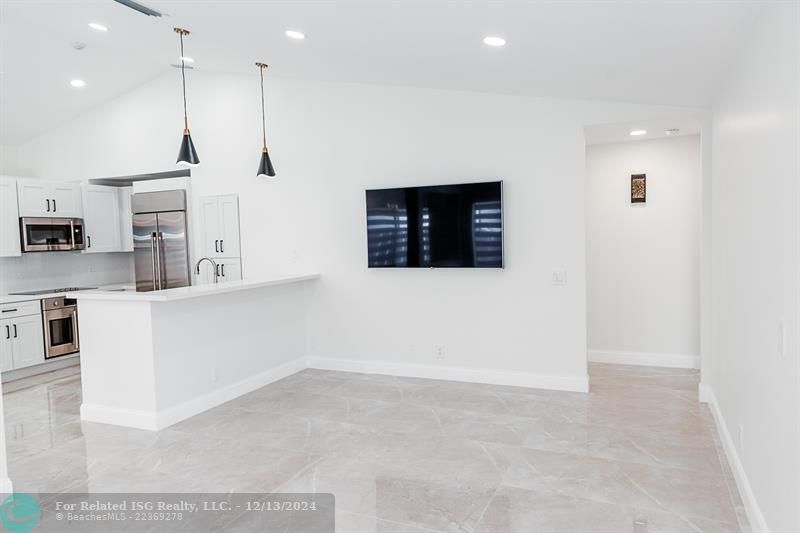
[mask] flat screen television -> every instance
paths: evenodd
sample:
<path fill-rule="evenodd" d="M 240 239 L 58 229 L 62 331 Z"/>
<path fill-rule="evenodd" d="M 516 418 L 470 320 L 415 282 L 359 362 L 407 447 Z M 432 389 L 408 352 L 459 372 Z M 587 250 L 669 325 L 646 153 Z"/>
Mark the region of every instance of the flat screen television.
<path fill-rule="evenodd" d="M 366 190 L 368 250 L 368 267 L 373 268 L 503 268 L 503 228 L 502 181 L 370 190 Z"/>

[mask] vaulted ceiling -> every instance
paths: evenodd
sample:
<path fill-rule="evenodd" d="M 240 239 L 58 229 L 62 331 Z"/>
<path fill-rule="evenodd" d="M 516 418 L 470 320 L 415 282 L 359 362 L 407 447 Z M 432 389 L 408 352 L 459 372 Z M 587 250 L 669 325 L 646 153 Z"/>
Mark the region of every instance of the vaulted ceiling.
<path fill-rule="evenodd" d="M 714 0 L 689 2 L 657 1 L 462 1 L 340 0 L 274 1 L 142 0 L 143 4 L 162 12 L 164 17 L 148 17 L 111 0 L 30 1 L 4 0 L 0 4 L 0 144 L 12 145 L 28 140 L 51 126 L 75 117 L 171 69 L 179 54 L 174 25 L 192 30 L 185 44 L 197 70 L 255 73 L 254 60 L 269 62 L 269 76 L 359 82 L 585 99 L 706 107 L 764 2 Z M 481 40 L 487 35 L 503 36 L 508 44 L 500 48 L 487 47 Z M 286 38 L 286 29 L 300 30 L 307 37 L 300 41 Z M 100 22 L 110 30 L 102 33 L 88 27 L 89 22 Z M 77 90 L 69 85 L 72 78 L 85 80 L 86 86 Z"/>

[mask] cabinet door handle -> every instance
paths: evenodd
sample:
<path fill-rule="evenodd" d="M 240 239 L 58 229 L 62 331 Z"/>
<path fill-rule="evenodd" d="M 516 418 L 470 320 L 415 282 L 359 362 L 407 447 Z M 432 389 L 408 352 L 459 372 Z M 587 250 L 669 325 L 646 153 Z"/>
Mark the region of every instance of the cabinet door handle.
<path fill-rule="evenodd" d="M 54 199 L 52 200 L 53 204 L 53 212 L 55 212 L 57 211 L 57 207 L 56 200 Z"/>
<path fill-rule="evenodd" d="M 87 244 L 88 248 L 91 248 L 91 236 L 88 236 L 87 234 Z"/>
<path fill-rule="evenodd" d="M 50 212 L 51 210 L 50 203 L 50 199 L 46 199 L 47 205 L 47 212 Z"/>
<path fill-rule="evenodd" d="M 218 254 L 219 252 L 219 240 L 215 240 L 215 250 Z"/>
<path fill-rule="evenodd" d="M 14 332 L 13 337 L 16 338 L 17 338 L 17 325 L 15 324 L 13 324 L 13 330 Z"/>
<path fill-rule="evenodd" d="M 223 253 L 224 253 L 224 240 L 221 240 L 219 241 L 220 245 L 220 252 Z"/>
<path fill-rule="evenodd" d="M 215 268 L 215 274 L 218 278 L 220 275 L 219 265 L 216 265 Z"/>
<path fill-rule="evenodd" d="M 2 313 L 15 312 L 19 309 L 15 308 L 10 308 L 8 309 L 4 309 L 1 311 Z"/>
<path fill-rule="evenodd" d="M 6 339 L 10 339 L 11 338 L 10 333 L 10 329 L 9 325 L 7 325 L 5 326 L 6 330 Z"/>
<path fill-rule="evenodd" d="M 224 262 L 221 266 L 221 273 L 223 277 L 225 276 L 225 272 L 224 269 L 225 265 Z"/>

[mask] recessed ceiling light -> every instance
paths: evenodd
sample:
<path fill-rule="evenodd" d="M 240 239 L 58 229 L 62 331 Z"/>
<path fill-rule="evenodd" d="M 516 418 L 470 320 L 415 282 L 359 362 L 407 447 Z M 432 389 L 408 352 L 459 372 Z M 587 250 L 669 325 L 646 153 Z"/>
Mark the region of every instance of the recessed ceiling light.
<path fill-rule="evenodd" d="M 190 63 L 194 63 L 194 59 L 190 57 L 185 56 L 181 56 L 179 59 L 184 61 L 185 62 Z"/>
<path fill-rule="evenodd" d="M 677 134 L 680 130 L 677 128 L 672 128 L 664 131 L 665 135 L 672 135 Z"/>
<path fill-rule="evenodd" d="M 293 30 L 286 30 L 285 35 L 293 39 L 299 40 L 303 40 L 306 36 L 301 32 Z"/>
<path fill-rule="evenodd" d="M 500 37 L 492 36 L 488 36 L 483 39 L 484 44 L 491 46 L 498 47 L 504 46 L 506 44 L 506 40 Z"/>
<path fill-rule="evenodd" d="M 648 132 L 645 130 L 634 130 L 630 131 L 630 133 L 631 136 L 639 136 L 644 135 Z"/>
<path fill-rule="evenodd" d="M 88 24 L 89 27 L 97 31 L 103 32 L 107 32 L 109 28 L 102 24 L 93 22 Z"/>
<path fill-rule="evenodd" d="M 84 87 L 86 84 L 84 80 L 78 79 L 74 79 L 70 81 L 70 85 L 77 88 Z"/>

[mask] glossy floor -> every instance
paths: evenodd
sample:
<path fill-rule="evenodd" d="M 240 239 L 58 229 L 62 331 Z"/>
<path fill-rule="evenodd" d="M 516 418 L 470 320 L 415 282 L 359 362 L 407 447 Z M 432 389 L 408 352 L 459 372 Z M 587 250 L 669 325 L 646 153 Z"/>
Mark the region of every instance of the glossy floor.
<path fill-rule="evenodd" d="M 157 433 L 79 422 L 80 378 L 75 368 L 8 384 L 4 396 L 10 472 L 15 489 L 34 492 L 333 492 L 337 499 L 337 532 L 435 532 L 634 531 L 634 520 L 646 521 L 646 531 L 742 531 L 748 528 L 732 475 L 721 454 L 712 416 L 697 400 L 698 371 L 591 364 L 591 393 L 583 394 L 451 382 L 307 370 Z"/>

